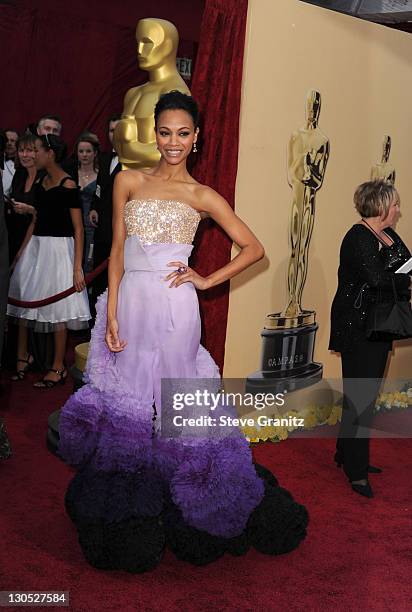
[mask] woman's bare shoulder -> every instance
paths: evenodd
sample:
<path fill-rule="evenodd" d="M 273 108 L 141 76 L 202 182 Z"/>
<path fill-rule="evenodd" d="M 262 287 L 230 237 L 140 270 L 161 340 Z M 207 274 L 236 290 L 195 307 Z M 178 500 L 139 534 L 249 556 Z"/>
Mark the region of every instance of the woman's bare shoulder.
<path fill-rule="evenodd" d="M 220 202 L 226 202 L 225 198 L 218 192 L 214 189 L 207 185 L 199 183 L 196 187 L 196 198 L 199 203 L 204 205 L 211 204 L 217 204 Z"/>

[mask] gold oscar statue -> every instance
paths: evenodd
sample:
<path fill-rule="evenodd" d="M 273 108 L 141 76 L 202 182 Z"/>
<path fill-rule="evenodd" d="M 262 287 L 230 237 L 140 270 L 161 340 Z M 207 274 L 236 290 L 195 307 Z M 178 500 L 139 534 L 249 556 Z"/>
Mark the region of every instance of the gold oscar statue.
<path fill-rule="evenodd" d="M 313 385 L 321 380 L 323 369 L 322 363 L 313 362 L 313 355 L 317 325 L 314 311 L 302 309 L 301 301 L 308 270 L 308 253 L 315 217 L 315 202 L 317 191 L 322 187 L 330 151 L 329 140 L 318 127 L 318 122 L 321 105 L 321 94 L 315 90 L 310 90 L 307 95 L 306 104 L 306 125 L 293 133 L 288 146 L 288 182 L 292 189 L 292 206 L 289 230 L 291 249 L 287 273 L 287 283 L 288 291 L 287 304 L 282 312 L 267 315 L 264 328 L 261 334 L 263 341 L 260 370 L 248 376 L 246 382 L 246 389 L 251 392 L 268 390 L 273 391 L 292 391 Z"/>
<path fill-rule="evenodd" d="M 190 94 L 188 87 L 178 72 L 176 65 L 176 57 L 179 39 L 178 32 L 174 24 L 166 20 L 154 18 L 139 19 L 136 30 L 137 54 L 139 67 L 149 72 L 149 81 L 139 86 L 130 89 L 125 96 L 122 117 L 115 130 L 114 137 L 114 145 L 123 169 L 130 168 L 136 168 L 141 169 L 151 167 L 157 163 L 160 157 L 156 144 L 154 126 L 154 107 L 161 94 L 168 92 L 175 89 L 185 93 Z"/>
<path fill-rule="evenodd" d="M 292 205 L 289 231 L 291 252 L 288 264 L 287 279 L 288 294 L 287 305 L 281 313 L 274 315 L 268 315 L 266 327 L 270 329 L 277 327 L 294 327 L 314 321 L 314 313 L 310 311 L 304 311 L 301 305 L 303 289 L 306 281 L 308 266 L 308 253 L 315 217 L 315 205 L 316 193 L 322 187 L 330 151 L 329 140 L 318 127 L 318 122 L 321 106 L 321 94 L 315 90 L 310 90 L 307 95 L 306 104 L 306 126 L 295 131 L 291 136 L 288 147 L 288 182 L 292 190 Z"/>
<path fill-rule="evenodd" d="M 396 173 L 394 167 L 389 163 L 389 159 L 391 150 L 391 136 L 385 135 L 383 142 L 383 149 L 382 158 L 380 163 L 377 163 L 372 167 L 370 179 L 373 180 L 379 180 L 377 179 L 385 180 L 393 184 L 395 183 Z"/>

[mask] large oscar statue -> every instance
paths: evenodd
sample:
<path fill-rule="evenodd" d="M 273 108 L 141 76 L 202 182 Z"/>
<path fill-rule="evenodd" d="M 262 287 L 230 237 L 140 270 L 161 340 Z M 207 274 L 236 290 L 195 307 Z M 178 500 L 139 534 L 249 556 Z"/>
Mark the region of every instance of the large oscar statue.
<path fill-rule="evenodd" d="M 290 254 L 287 271 L 287 302 L 283 311 L 268 315 L 262 332 L 263 346 L 261 361 L 261 370 L 247 377 L 247 388 L 252 389 L 281 389 L 294 390 L 317 382 L 322 376 L 322 364 L 312 362 L 316 331 L 318 327 L 313 310 L 303 310 L 302 305 L 302 295 L 307 275 L 308 265 L 308 254 L 315 216 L 315 203 L 316 195 L 323 183 L 330 150 L 328 139 L 317 126 L 321 107 L 321 97 L 319 91 L 309 90 L 306 102 L 306 126 L 293 133 L 290 139 L 288 149 L 288 181 L 292 191 L 292 204 L 289 230 L 290 244 Z"/>
<path fill-rule="evenodd" d="M 142 169 L 154 166 L 160 158 L 156 145 L 154 126 L 154 107 L 161 94 L 176 89 L 190 95 L 190 91 L 178 72 L 176 65 L 176 56 L 179 39 L 177 28 L 170 22 L 162 19 L 146 18 L 138 22 L 136 30 L 137 52 L 139 67 L 149 73 L 149 81 L 128 91 L 125 97 L 122 118 L 116 127 L 114 135 L 114 145 L 123 169 L 132 168 Z M 89 343 L 82 343 L 75 347 L 75 365 L 72 369 L 75 390 L 83 384 L 83 373 L 88 355 Z M 56 410 L 49 416 L 48 425 L 47 443 L 50 451 L 55 452 L 59 440 L 58 428 L 60 411 Z"/>
<path fill-rule="evenodd" d="M 396 173 L 394 167 L 389 163 L 389 159 L 391 150 L 391 136 L 385 135 L 383 142 L 383 149 L 381 163 L 377 163 L 372 167 L 370 179 L 373 180 L 377 180 L 381 179 L 392 183 L 393 184 L 395 183 Z"/>
<path fill-rule="evenodd" d="M 114 144 L 123 168 L 144 168 L 151 167 L 157 163 L 160 156 L 156 146 L 154 127 L 154 107 L 161 94 L 168 92 L 174 89 L 190 94 L 188 87 L 178 72 L 176 65 L 176 57 L 179 39 L 178 31 L 172 23 L 164 19 L 145 18 L 138 22 L 136 30 L 137 52 L 139 67 L 149 73 L 149 81 L 128 91 L 125 96 L 122 117 L 115 130 L 114 137 Z"/>

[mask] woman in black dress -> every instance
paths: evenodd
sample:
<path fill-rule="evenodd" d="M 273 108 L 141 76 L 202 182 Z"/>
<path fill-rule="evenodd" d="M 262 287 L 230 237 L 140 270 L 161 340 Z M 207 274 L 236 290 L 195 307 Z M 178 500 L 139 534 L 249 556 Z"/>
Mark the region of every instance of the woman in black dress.
<path fill-rule="evenodd" d="M 375 404 L 386 365 L 389 352 L 392 348 L 392 341 L 377 341 L 368 339 L 365 330 L 366 319 L 370 307 L 376 300 L 379 293 L 381 301 L 393 302 L 393 280 L 400 300 L 409 300 L 411 279 L 409 274 L 394 272 L 411 257 L 410 251 L 393 228 L 399 217 L 399 196 L 393 185 L 385 180 L 365 182 L 357 188 L 354 196 L 355 208 L 361 217 L 360 221 L 351 227 L 344 237 L 340 251 L 340 264 L 338 272 L 338 288 L 331 307 L 331 331 L 329 349 L 341 353 L 344 400 L 341 425 L 336 448 L 335 460 L 338 466 L 342 465 L 354 491 L 369 498 L 374 496 L 368 480 L 368 474 L 382 471 L 369 464 L 369 438 L 367 433 L 372 421 Z"/>
<path fill-rule="evenodd" d="M 18 164 L 13 179 L 9 196 L 12 200 L 8 200 L 6 207 L 6 220 L 8 229 L 9 241 L 9 260 L 12 268 L 19 257 L 21 253 L 21 248 L 28 229 L 33 219 L 32 218 L 35 211 L 33 206 L 34 202 L 34 184 L 39 175 L 35 165 L 35 147 L 36 137 L 31 134 L 26 134 L 18 138 L 17 145 Z"/>
<path fill-rule="evenodd" d="M 36 214 L 25 239 L 26 244 L 17 262 L 10 281 L 9 296 L 24 301 L 30 302 L 51 297 L 73 286 L 76 292 L 56 302 L 38 308 L 30 306 L 16 306 L 9 304 L 7 314 L 19 322 L 18 361 L 23 362 L 22 355 L 28 352 L 24 342 L 23 326 L 28 326 L 39 332 L 53 332 L 55 348 L 53 365 L 42 379 L 33 386 L 41 388 L 51 388 L 59 382 L 63 384 L 67 377 L 67 369 L 63 366 L 66 347 L 67 329 L 89 329 L 90 312 L 82 265 L 84 234 L 82 219 L 82 205 L 77 185 L 61 168 L 60 163 L 64 156 L 66 145 L 57 137 L 50 134 L 36 138 L 36 168 L 46 171 L 44 175 L 35 185 L 34 201 Z M 23 369 L 18 368 L 16 375 L 20 380 L 30 365 L 26 363 Z"/>

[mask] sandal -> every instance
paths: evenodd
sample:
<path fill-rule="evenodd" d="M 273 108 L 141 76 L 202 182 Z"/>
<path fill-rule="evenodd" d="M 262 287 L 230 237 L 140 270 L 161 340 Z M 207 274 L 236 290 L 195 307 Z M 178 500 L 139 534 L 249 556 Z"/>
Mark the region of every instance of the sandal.
<path fill-rule="evenodd" d="M 67 368 L 63 368 L 62 370 L 50 368 L 49 367 L 48 372 L 54 372 L 60 376 L 59 380 L 56 381 L 44 378 L 37 382 L 33 384 L 34 387 L 39 388 L 49 388 L 47 389 L 53 388 L 58 384 L 65 384 L 67 377 Z"/>
<path fill-rule="evenodd" d="M 21 362 L 26 364 L 23 369 L 16 369 L 16 371 L 14 375 L 9 378 L 13 381 L 20 381 L 24 380 L 26 374 L 32 367 L 34 363 L 34 358 L 32 354 L 28 353 L 28 358 L 26 359 L 16 359 L 17 363 Z"/>

